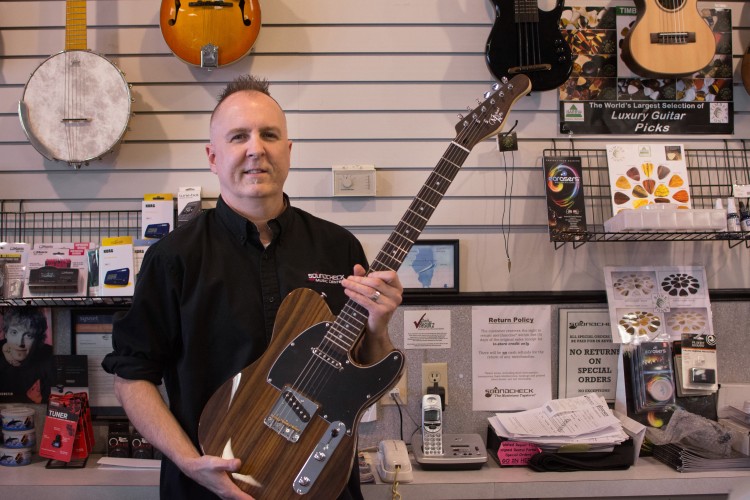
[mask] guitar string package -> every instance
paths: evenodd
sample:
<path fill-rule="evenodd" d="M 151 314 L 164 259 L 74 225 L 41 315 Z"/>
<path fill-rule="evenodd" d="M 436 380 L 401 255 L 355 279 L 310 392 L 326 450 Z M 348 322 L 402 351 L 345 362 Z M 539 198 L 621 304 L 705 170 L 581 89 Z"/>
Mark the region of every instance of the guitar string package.
<path fill-rule="evenodd" d="M 672 364 L 672 351 L 670 342 L 644 342 L 633 347 L 632 354 L 631 372 L 634 407 L 635 413 L 642 413 L 655 410 L 663 410 L 669 408 L 675 404 L 674 370 Z"/>

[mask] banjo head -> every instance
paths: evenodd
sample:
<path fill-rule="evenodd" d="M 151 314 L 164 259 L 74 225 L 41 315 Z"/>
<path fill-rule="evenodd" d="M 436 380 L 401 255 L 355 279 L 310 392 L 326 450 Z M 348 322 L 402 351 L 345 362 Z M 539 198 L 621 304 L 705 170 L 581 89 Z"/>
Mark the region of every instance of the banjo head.
<path fill-rule="evenodd" d="M 130 88 L 121 72 L 112 62 L 100 55 L 85 50 L 69 50 L 54 55 L 45 60 L 32 74 L 25 87 L 19 106 L 19 115 L 23 129 L 35 149 L 46 158 L 65 162 L 77 166 L 99 158 L 114 148 L 125 133 L 131 114 L 131 99 Z"/>

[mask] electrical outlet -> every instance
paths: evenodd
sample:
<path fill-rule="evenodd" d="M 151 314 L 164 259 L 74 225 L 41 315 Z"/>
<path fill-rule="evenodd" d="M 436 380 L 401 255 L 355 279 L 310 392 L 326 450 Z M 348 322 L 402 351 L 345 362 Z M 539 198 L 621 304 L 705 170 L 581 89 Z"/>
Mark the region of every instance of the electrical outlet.
<path fill-rule="evenodd" d="M 407 374 L 405 368 L 404 371 L 396 386 L 395 386 L 388 392 L 379 400 L 382 405 L 394 405 L 396 404 L 390 393 L 398 390 L 399 398 L 403 403 L 407 403 Z"/>
<path fill-rule="evenodd" d="M 433 387 L 435 381 L 439 386 L 444 388 L 445 394 L 443 404 L 447 404 L 448 400 L 448 377 L 447 362 L 440 362 L 438 363 L 422 363 L 422 380 L 423 394 L 427 394 L 427 389 Z"/>

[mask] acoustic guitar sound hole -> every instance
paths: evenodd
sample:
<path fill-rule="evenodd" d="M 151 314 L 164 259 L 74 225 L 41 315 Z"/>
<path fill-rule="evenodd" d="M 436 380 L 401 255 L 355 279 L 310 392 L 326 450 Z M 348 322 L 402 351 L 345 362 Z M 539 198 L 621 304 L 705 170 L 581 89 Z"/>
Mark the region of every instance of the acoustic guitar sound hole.
<path fill-rule="evenodd" d="M 684 4 L 684 0 L 658 0 L 658 3 L 662 9 L 673 12 L 680 10 Z"/>

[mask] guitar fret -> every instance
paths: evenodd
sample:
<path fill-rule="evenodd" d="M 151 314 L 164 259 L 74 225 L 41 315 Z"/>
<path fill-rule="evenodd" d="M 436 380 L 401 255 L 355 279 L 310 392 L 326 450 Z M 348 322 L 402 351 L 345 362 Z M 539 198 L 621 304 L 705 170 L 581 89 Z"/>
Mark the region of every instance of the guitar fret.
<path fill-rule="evenodd" d="M 343 353 L 347 353 L 349 351 L 350 347 L 353 343 L 340 342 L 340 340 L 327 334 L 326 333 L 325 339 L 332 344 L 343 351 Z M 321 350 L 324 350 L 321 345 Z"/>
<path fill-rule="evenodd" d="M 470 150 L 458 144 L 454 141 L 452 141 L 451 144 L 461 149 L 467 153 L 467 156 L 470 152 Z"/>

